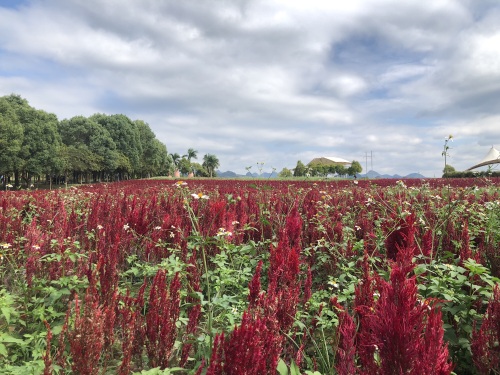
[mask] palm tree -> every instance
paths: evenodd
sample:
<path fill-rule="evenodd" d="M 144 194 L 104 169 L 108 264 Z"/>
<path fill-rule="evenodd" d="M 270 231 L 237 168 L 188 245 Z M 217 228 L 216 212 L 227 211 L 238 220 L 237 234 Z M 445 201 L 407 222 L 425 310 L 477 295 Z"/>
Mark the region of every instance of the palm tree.
<path fill-rule="evenodd" d="M 174 173 L 178 170 L 178 168 L 181 156 L 177 153 L 171 153 L 170 152 L 169 157 L 173 165 Z"/>
<path fill-rule="evenodd" d="M 203 158 L 203 166 L 207 171 L 209 173 L 210 177 L 213 177 L 215 169 L 219 167 L 219 159 L 213 154 L 205 154 Z"/>
<path fill-rule="evenodd" d="M 189 148 L 186 155 L 183 155 L 183 159 L 185 156 L 190 163 L 191 161 L 191 159 L 197 159 L 197 157 L 198 151 L 192 148 Z"/>
<path fill-rule="evenodd" d="M 177 167 L 180 159 L 182 157 L 177 153 L 172 153 L 171 152 L 170 157 L 175 167 Z"/>

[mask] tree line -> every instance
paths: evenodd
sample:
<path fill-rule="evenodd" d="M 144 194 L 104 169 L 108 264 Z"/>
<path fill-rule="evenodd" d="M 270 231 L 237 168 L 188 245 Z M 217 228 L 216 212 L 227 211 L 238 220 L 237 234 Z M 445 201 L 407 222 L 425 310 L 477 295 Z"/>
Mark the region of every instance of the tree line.
<path fill-rule="evenodd" d="M 341 164 L 330 164 L 316 163 L 305 165 L 302 161 L 298 160 L 296 166 L 293 170 L 285 168 L 279 173 L 279 177 L 326 177 L 336 175 L 340 177 L 347 176 L 357 177 L 355 176 L 362 172 L 362 165 L 357 161 L 353 160 L 348 168 Z"/>
<path fill-rule="evenodd" d="M 0 97 L 0 174 L 3 184 L 12 183 L 16 186 L 20 186 L 22 182 L 28 186 L 35 182 L 47 179 L 51 184 L 54 180 L 62 182 L 95 182 L 148 177 L 173 174 L 180 166 L 179 161 L 184 159 L 168 153 L 166 146 L 158 140 L 148 124 L 141 120 L 134 121 L 122 114 L 109 115 L 98 113 L 89 117 L 77 116 L 59 121 L 56 115 L 31 107 L 27 100 L 15 94 Z M 199 174 L 213 176 L 219 162 L 215 155 L 207 154 L 204 158 L 204 165 L 200 166 Z M 198 152 L 190 148 L 191 154 L 189 161 L 193 158 L 192 151 Z M 188 172 L 196 172 L 191 165 Z"/>

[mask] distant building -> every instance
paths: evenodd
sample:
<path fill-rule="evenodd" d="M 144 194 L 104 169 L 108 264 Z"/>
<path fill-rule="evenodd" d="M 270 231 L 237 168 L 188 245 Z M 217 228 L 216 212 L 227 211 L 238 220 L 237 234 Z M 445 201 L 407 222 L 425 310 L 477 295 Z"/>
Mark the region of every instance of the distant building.
<path fill-rule="evenodd" d="M 315 158 L 312 160 L 307 164 L 308 166 L 315 165 L 339 165 L 350 166 L 351 162 L 341 158 L 335 157 L 317 157 L 319 158 Z"/>

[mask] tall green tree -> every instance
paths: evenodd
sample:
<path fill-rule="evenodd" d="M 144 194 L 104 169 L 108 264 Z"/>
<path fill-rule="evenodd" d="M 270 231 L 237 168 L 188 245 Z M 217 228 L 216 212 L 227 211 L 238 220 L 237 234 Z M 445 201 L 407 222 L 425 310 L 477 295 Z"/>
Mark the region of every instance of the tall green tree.
<path fill-rule="evenodd" d="M 295 166 L 293 176 L 296 177 L 301 177 L 306 176 L 307 171 L 307 167 L 299 160 L 298 162 L 297 160 L 296 168 Z"/>
<path fill-rule="evenodd" d="M 336 164 L 334 168 L 335 173 L 339 176 L 344 176 L 348 173 L 347 170 L 344 165 L 338 164 Z"/>
<path fill-rule="evenodd" d="M 56 170 L 58 161 L 57 156 L 62 143 L 57 129 L 58 121 L 56 115 L 48 113 L 42 110 L 38 110 L 30 106 L 27 100 L 17 95 L 11 95 L 4 98 L 10 103 L 12 108 L 15 112 L 23 130 L 21 146 L 17 154 L 13 161 L 13 169 L 16 186 L 20 185 L 21 176 L 28 185 L 34 176 L 40 176 L 46 174 L 50 175 Z"/>
<path fill-rule="evenodd" d="M 117 171 L 128 171 L 132 169 L 129 165 L 123 166 L 123 157 L 117 149 L 116 145 L 107 129 L 97 122 L 89 118 L 82 116 L 76 116 L 72 118 L 63 120 L 59 123 L 59 130 L 64 144 L 70 147 L 70 153 L 72 156 L 66 166 L 65 170 L 70 170 L 78 173 L 90 173 L 99 175 L 99 180 L 111 175 Z M 80 152 L 81 156 L 76 156 L 76 152 Z"/>
<path fill-rule="evenodd" d="M 142 176 L 150 177 L 161 173 L 161 171 L 166 172 L 167 164 L 166 158 L 168 155 L 166 148 L 156 137 L 156 136 L 147 123 L 141 120 L 133 121 L 139 132 L 139 137 L 141 145 L 142 153 L 140 160 L 140 169 Z"/>
<path fill-rule="evenodd" d="M 205 154 L 203 158 L 203 166 L 207 171 L 210 177 L 214 177 L 215 175 L 215 171 L 219 166 L 220 165 L 219 160 L 216 155 L 212 154 Z"/>
<path fill-rule="evenodd" d="M 3 175 L 14 170 L 15 165 L 22 146 L 24 131 L 15 109 L 7 98 L 8 97 L 0 97 L 0 174 Z"/>
<path fill-rule="evenodd" d="M 189 148 L 186 155 L 182 156 L 185 157 L 186 157 L 189 162 L 191 162 L 191 159 L 197 159 L 197 157 L 198 151 L 192 148 Z"/>
<path fill-rule="evenodd" d="M 181 156 L 177 153 L 172 153 L 171 152 L 170 157 L 173 162 L 175 166 L 177 166 L 179 161 L 181 158 Z"/>
<path fill-rule="evenodd" d="M 168 156 L 167 146 L 157 139 L 154 139 L 152 147 L 154 149 L 152 161 L 151 159 L 152 173 L 155 175 L 167 175 L 170 168 L 170 160 Z"/>
<path fill-rule="evenodd" d="M 347 169 L 347 174 L 350 176 L 356 177 L 356 175 L 362 172 L 362 168 L 361 164 L 357 161 L 353 160 L 351 164 Z"/>
<path fill-rule="evenodd" d="M 140 133 L 137 124 L 135 123 L 126 116 L 122 114 L 111 115 L 99 114 L 95 114 L 89 118 L 100 124 L 108 131 L 117 147 L 118 152 L 128 158 L 131 169 L 130 174 L 140 173 L 141 167 L 141 159 L 143 152 L 140 140 Z"/>
<path fill-rule="evenodd" d="M 25 124 L 24 139 L 22 149 L 22 156 L 25 161 L 24 167 L 22 172 L 27 184 L 31 184 L 31 179 L 35 176 L 48 175 L 50 180 L 60 166 L 58 156 L 59 151 L 62 145 L 61 137 L 58 131 L 58 120 L 55 114 L 51 114 L 41 110 L 33 110 L 33 116 L 31 120 Z"/>
<path fill-rule="evenodd" d="M 177 153 L 173 153 L 169 154 L 169 159 L 170 157 L 172 168 L 173 166 L 174 171 L 178 169 L 180 158 L 181 160 L 181 156 Z"/>

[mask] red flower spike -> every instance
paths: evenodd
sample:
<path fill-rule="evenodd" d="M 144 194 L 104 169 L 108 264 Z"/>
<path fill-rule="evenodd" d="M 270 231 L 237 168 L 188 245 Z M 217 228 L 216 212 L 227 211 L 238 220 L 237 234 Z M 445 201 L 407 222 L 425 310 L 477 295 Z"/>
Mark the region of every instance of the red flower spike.
<path fill-rule="evenodd" d="M 337 352 L 335 369 L 336 369 L 338 375 L 354 375 L 358 373 L 357 370 L 355 358 L 356 352 L 355 340 L 356 330 L 356 325 L 353 319 L 346 311 L 342 311 L 339 317 L 339 323 L 338 330 L 339 338 Z"/>
<path fill-rule="evenodd" d="M 159 367 L 163 369 L 168 367 L 171 353 L 174 345 L 177 333 L 176 323 L 179 317 L 180 309 L 180 280 L 178 272 L 173 278 L 167 290 L 166 274 L 165 270 L 160 269 L 154 278 L 149 297 L 149 307 L 146 316 L 146 348 L 151 367 Z"/>
<path fill-rule="evenodd" d="M 53 373 L 52 362 L 51 353 L 50 355 L 51 347 L 51 341 L 53 337 L 52 331 L 51 331 L 49 323 L 47 321 L 43 321 L 47 329 L 46 348 L 45 354 L 42 356 L 44 363 L 44 371 L 43 375 L 50 375 Z"/>
<path fill-rule="evenodd" d="M 491 369 L 498 369 L 500 366 L 500 347 L 498 344 L 500 341 L 500 288 L 497 284 L 494 289 L 492 298 L 491 298 L 481 326 L 479 330 L 473 330 L 471 350 L 472 349 L 474 365 L 480 375 L 489 375 Z"/>

